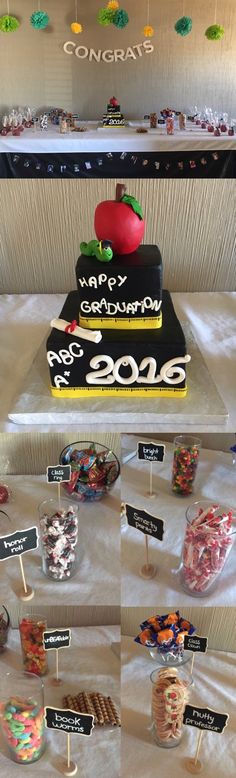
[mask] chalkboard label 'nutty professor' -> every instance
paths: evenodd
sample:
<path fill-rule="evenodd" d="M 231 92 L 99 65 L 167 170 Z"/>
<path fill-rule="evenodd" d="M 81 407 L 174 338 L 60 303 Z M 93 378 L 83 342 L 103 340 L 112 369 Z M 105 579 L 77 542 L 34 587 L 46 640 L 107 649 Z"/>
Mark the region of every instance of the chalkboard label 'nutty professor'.
<path fill-rule="evenodd" d="M 202 730 L 210 730 L 219 734 L 223 733 L 225 728 L 228 724 L 229 714 L 222 714 L 218 712 L 208 708 L 203 708 L 195 707 L 190 705 L 186 705 L 184 713 L 183 722 L 186 725 L 195 727 Z"/>

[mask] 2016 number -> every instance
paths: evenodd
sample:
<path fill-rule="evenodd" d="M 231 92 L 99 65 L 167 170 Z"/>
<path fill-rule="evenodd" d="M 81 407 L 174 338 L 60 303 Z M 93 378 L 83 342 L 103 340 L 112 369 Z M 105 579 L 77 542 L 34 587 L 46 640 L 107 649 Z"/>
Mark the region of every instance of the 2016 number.
<path fill-rule="evenodd" d="M 136 382 L 142 384 L 146 384 L 150 385 L 164 382 L 170 385 L 176 385 L 181 383 L 185 377 L 185 370 L 178 365 L 185 364 L 189 362 L 191 358 L 189 355 L 182 357 L 177 357 L 166 362 L 160 370 L 160 374 L 156 375 L 157 367 L 156 360 L 152 357 L 145 357 L 141 362 L 139 367 L 133 357 L 128 355 L 121 357 L 114 362 L 110 356 L 104 355 L 100 355 L 91 359 L 90 366 L 97 373 L 91 372 L 86 375 L 86 383 L 92 385 L 111 385 L 116 382 L 125 385 L 130 385 Z M 130 367 L 131 372 L 130 376 L 125 377 L 120 374 L 121 367 Z M 147 376 L 140 376 L 140 373 L 148 368 Z M 101 368 L 101 363 L 105 363 L 105 367 Z"/>

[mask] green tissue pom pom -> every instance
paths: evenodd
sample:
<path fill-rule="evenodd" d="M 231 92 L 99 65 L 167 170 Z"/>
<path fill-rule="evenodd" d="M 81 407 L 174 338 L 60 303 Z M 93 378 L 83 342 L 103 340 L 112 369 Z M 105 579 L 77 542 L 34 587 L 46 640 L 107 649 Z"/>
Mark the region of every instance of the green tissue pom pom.
<path fill-rule="evenodd" d="M 192 21 L 191 17 L 183 16 L 176 22 L 175 27 L 176 32 L 182 36 L 186 36 L 187 35 L 191 32 L 192 28 Z"/>
<path fill-rule="evenodd" d="M 49 17 L 47 13 L 43 11 L 36 11 L 31 15 L 30 19 L 31 25 L 36 29 L 44 29 L 48 26 L 49 22 Z"/>
<path fill-rule="evenodd" d="M 16 17 L 8 15 L 3 15 L 5 16 L 0 17 L 0 30 L 3 32 L 12 32 L 17 30 L 20 24 L 20 23 Z"/>
<path fill-rule="evenodd" d="M 113 21 L 115 13 L 113 9 L 105 8 L 101 8 L 98 13 L 97 19 L 98 23 L 102 25 L 102 26 L 106 26 L 110 25 Z"/>
<path fill-rule="evenodd" d="M 209 27 L 208 27 L 205 33 L 205 37 L 206 36 L 208 40 L 219 40 L 223 38 L 225 30 L 222 26 L 215 24 Z"/>
<path fill-rule="evenodd" d="M 115 12 L 113 22 L 116 27 L 120 29 L 122 29 L 127 25 L 129 21 L 129 17 L 127 12 L 125 10 L 121 9 L 120 9 Z"/>

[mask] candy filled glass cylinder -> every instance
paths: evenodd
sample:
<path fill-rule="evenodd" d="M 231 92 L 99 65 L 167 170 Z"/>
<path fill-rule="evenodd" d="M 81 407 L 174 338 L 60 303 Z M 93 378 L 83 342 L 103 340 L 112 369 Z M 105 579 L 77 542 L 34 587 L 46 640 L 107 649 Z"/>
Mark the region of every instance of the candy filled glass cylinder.
<path fill-rule="evenodd" d="M 71 504 L 69 500 L 64 499 L 60 500 L 51 499 L 42 502 L 39 506 L 39 518 L 41 545 L 42 561 L 42 568 L 45 575 L 49 578 L 55 581 L 67 581 L 77 572 L 79 561 L 79 531 L 78 508 L 78 504 Z"/>
<path fill-rule="evenodd" d="M 172 491 L 176 494 L 186 496 L 192 493 L 199 457 L 199 453 L 201 446 L 201 440 L 194 436 L 177 435 L 174 440 L 174 453 L 172 475 Z"/>
<path fill-rule="evenodd" d="M 176 667 L 156 670 L 150 676 L 152 687 L 152 731 L 154 739 L 157 745 L 166 748 L 171 748 L 176 747 L 180 743 L 183 732 L 183 715 L 189 696 L 189 687 L 191 682 L 189 677 L 180 674 Z"/>
<path fill-rule="evenodd" d="M 25 614 L 19 622 L 19 628 L 24 667 L 27 672 L 40 676 L 42 676 L 46 674 L 48 670 L 47 661 L 47 653 L 44 648 L 43 643 L 43 634 L 47 627 L 47 622 L 45 618 L 38 614 Z"/>
<path fill-rule="evenodd" d="M 211 505 L 209 501 L 202 500 L 191 504 L 186 511 L 186 518 L 187 522 L 184 541 L 181 568 L 180 573 L 181 581 L 184 591 L 195 597 L 206 596 L 214 590 L 232 547 L 236 530 L 233 524 L 233 511 L 227 507 L 217 504 Z"/>
<path fill-rule="evenodd" d="M 0 709 L 0 718 L 1 728 L 10 757 L 14 761 L 23 766 L 36 761 L 42 756 L 46 746 L 44 715 L 44 688 L 41 679 L 37 676 L 33 674 L 25 672 L 20 673 L 10 672 L 1 676 Z"/>

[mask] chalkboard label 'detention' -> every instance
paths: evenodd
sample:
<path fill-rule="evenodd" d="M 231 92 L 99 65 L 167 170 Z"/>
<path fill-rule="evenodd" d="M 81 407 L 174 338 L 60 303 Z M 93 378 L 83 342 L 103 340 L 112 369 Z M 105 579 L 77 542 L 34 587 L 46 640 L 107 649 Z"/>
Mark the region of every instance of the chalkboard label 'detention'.
<path fill-rule="evenodd" d="M 0 561 L 6 559 L 21 555 L 29 551 L 37 548 L 39 540 L 37 527 L 31 527 L 23 530 L 14 532 L 9 535 L 5 535 L 0 537 Z"/>
<path fill-rule="evenodd" d="M 134 507 L 127 504 L 125 505 L 128 524 L 133 527 L 137 529 L 147 535 L 149 535 L 160 541 L 164 540 L 163 539 L 164 531 L 164 522 L 163 520 L 153 516 L 145 511 L 137 509 Z"/>
<path fill-rule="evenodd" d="M 47 482 L 50 483 L 58 483 L 69 482 L 71 479 L 71 465 L 57 465 L 55 466 L 48 466 L 47 469 Z"/>
<path fill-rule="evenodd" d="M 219 734 L 223 734 L 224 730 L 228 723 L 229 715 L 220 713 L 208 708 L 203 708 L 195 707 L 190 705 L 186 705 L 184 713 L 183 722 L 186 725 L 192 726 L 202 730 L 210 730 Z"/>
<path fill-rule="evenodd" d="M 69 709 L 62 709 L 49 707 L 45 707 L 45 719 L 47 728 L 56 730 L 60 730 L 69 734 L 77 734 L 83 736 L 91 736 L 94 725 L 94 716 L 87 714 L 78 713 Z"/>
<path fill-rule="evenodd" d="M 157 461 L 158 462 L 163 462 L 165 455 L 165 447 L 163 444 L 159 444 L 151 442 L 143 442 L 139 441 L 138 444 L 138 459 L 153 462 Z"/>
<path fill-rule="evenodd" d="M 196 635 L 185 635 L 184 638 L 184 649 L 186 650 L 190 650 L 194 652 L 206 653 L 208 645 L 208 639 L 207 637 L 203 637 Z"/>
<path fill-rule="evenodd" d="M 45 650 L 58 650 L 62 648 L 69 647 L 71 643 L 71 629 L 57 629 L 50 631 L 48 630 L 43 633 L 43 645 Z"/>

